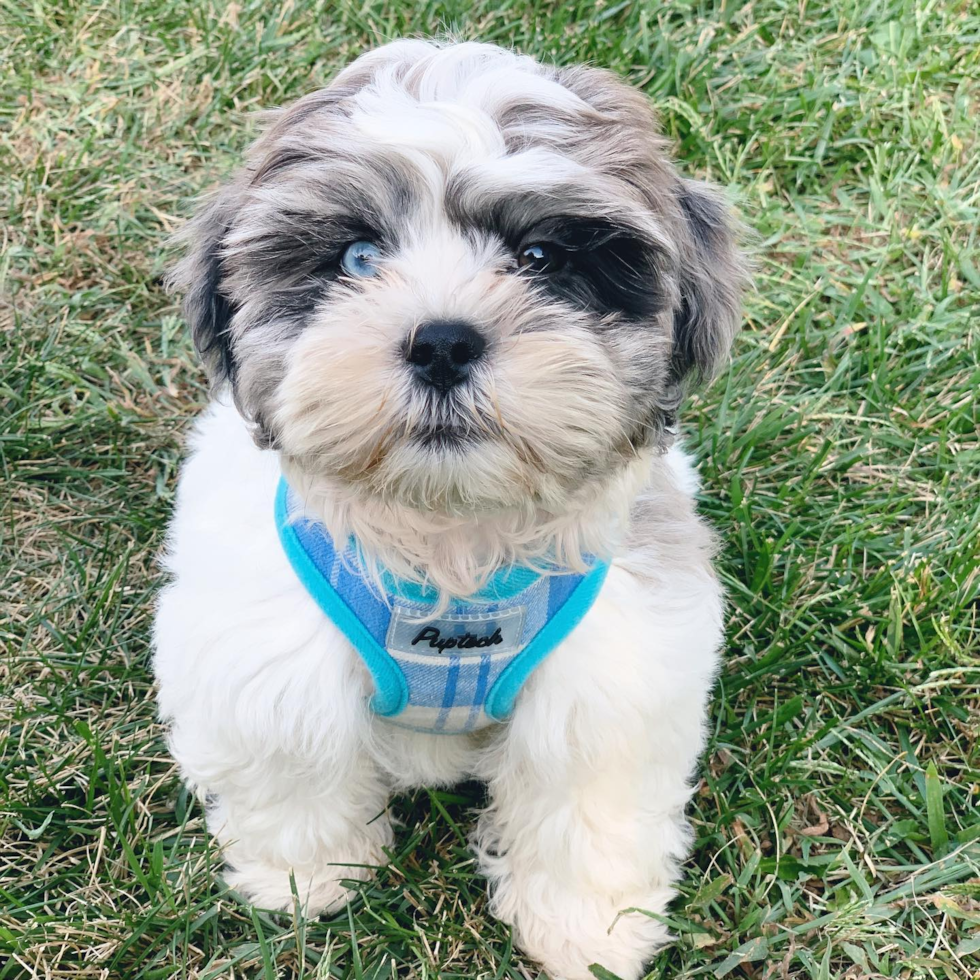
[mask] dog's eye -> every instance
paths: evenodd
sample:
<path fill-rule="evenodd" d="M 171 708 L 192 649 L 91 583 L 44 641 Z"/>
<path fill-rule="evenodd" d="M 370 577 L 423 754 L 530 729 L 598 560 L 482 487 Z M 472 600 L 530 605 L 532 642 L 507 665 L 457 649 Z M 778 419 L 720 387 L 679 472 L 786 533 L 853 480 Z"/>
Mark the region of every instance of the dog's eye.
<path fill-rule="evenodd" d="M 566 258 L 565 251 L 558 246 L 548 243 L 533 243 L 522 248 L 518 253 L 518 265 L 520 269 L 539 274 L 544 274 L 556 272 L 565 264 Z"/>
<path fill-rule="evenodd" d="M 341 258 L 341 268 L 349 275 L 356 277 L 370 277 L 376 275 L 379 270 L 379 262 L 382 253 L 378 247 L 369 241 L 356 241 L 347 246 Z"/>

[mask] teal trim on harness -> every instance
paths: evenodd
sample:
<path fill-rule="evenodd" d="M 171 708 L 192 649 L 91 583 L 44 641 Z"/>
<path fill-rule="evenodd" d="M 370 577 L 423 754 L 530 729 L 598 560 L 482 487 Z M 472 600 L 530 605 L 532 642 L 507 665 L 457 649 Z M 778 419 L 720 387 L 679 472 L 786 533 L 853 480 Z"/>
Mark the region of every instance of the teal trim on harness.
<path fill-rule="evenodd" d="M 521 652 L 502 672 L 488 695 L 486 703 L 486 713 L 492 720 L 503 721 L 512 713 L 517 696 L 524 683 L 550 652 L 576 628 L 593 605 L 605 581 L 609 568 L 608 563 L 602 562 L 597 564 L 582 580 L 565 603 Z"/>
<path fill-rule="evenodd" d="M 390 655 L 371 635 L 360 620 L 321 573 L 301 544 L 294 525 L 289 521 L 288 498 L 289 491 L 285 480 L 281 478 L 276 497 L 276 525 L 283 548 L 300 580 L 315 601 L 361 655 L 376 685 L 376 690 L 371 701 L 371 709 L 381 716 L 394 716 L 404 709 L 408 699 L 408 686 L 404 675 Z"/>
<path fill-rule="evenodd" d="M 519 565 L 500 569 L 476 596 L 451 600 L 446 612 L 432 612 L 439 593 L 429 586 L 398 580 L 385 571 L 379 590 L 359 572 L 360 554 L 353 539 L 339 552 L 323 525 L 292 513 L 298 509 L 283 478 L 276 492 L 275 521 L 284 552 L 309 595 L 359 653 L 375 684 L 370 704 L 375 713 L 405 727 L 440 734 L 465 733 L 509 717 L 519 692 L 535 668 L 576 628 L 593 604 L 605 580 L 609 563 L 596 561 L 586 574 L 566 573 L 547 574 Z"/>
<path fill-rule="evenodd" d="M 540 572 L 527 566 L 505 566 L 495 572 L 481 590 L 473 596 L 474 600 L 491 602 L 510 599 L 532 586 L 541 576 Z M 439 597 L 438 590 L 426 585 L 397 579 L 386 570 L 381 577 L 386 590 L 390 595 L 397 596 L 418 604 L 435 604 Z"/>

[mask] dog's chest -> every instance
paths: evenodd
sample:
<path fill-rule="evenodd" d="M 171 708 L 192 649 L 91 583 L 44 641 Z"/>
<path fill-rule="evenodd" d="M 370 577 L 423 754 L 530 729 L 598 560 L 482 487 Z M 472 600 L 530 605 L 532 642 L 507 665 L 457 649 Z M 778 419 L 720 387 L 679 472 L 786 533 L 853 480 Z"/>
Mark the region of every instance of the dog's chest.
<path fill-rule="evenodd" d="M 382 589 L 360 571 L 361 562 L 354 543 L 337 550 L 322 525 L 294 516 L 297 507 L 284 481 L 277 496 L 277 525 L 284 550 L 306 590 L 359 654 L 374 681 L 371 709 L 391 724 L 417 731 L 440 734 L 466 734 L 509 718 L 522 685 L 543 659 L 569 635 L 592 605 L 609 567 L 599 561 L 586 573 L 547 574 L 513 565 L 504 570 L 477 596 L 440 605 L 437 594 L 424 586 L 391 580 Z"/>

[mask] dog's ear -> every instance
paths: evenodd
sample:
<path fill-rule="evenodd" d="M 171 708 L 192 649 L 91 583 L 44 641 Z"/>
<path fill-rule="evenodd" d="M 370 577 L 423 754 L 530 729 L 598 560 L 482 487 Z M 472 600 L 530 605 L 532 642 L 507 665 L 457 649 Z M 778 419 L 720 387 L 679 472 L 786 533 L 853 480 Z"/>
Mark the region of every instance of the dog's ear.
<path fill-rule="evenodd" d="M 178 236 L 185 244 L 187 252 L 167 279 L 168 289 L 183 293 L 184 316 L 190 328 L 193 341 L 213 386 L 217 386 L 226 381 L 234 383 L 235 359 L 229 330 L 235 307 L 223 290 L 222 241 L 227 232 L 230 212 L 229 193 L 223 192 L 205 204 Z"/>
<path fill-rule="evenodd" d="M 720 193 L 700 182 L 682 179 L 677 197 L 682 224 L 679 236 L 679 304 L 674 313 L 671 370 L 676 382 L 692 378 L 698 381 L 708 380 L 724 365 L 741 321 L 741 297 L 747 282 L 746 266 L 738 249 L 732 216 Z"/>

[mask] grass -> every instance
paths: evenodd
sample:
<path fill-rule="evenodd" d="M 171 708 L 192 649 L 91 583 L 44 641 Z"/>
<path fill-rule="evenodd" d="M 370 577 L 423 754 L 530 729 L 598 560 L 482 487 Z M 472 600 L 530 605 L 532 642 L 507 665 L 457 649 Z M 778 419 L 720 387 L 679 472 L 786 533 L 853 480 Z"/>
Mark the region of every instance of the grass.
<path fill-rule="evenodd" d="M 685 169 L 731 188 L 757 238 L 758 277 L 730 374 L 689 403 L 685 425 L 706 477 L 703 509 L 726 543 L 719 565 L 730 594 L 729 651 L 711 714 L 712 734 L 693 811 L 697 843 L 670 920 L 678 939 L 651 963 L 650 978 L 968 978 L 980 976 L 980 415 L 980 131 L 980 8 L 967 0 L 755 0 L 749 3 L 484 0 L 468 3 L 157 0 L 0 0 L 0 446 L 3 560 L 0 564 L 0 977 L 147 980 L 158 978 L 515 978 L 535 975 L 490 915 L 464 840 L 480 788 L 418 793 L 395 802 L 404 826 L 390 864 L 348 912 L 309 922 L 248 910 L 222 889 L 197 803 L 181 789 L 154 717 L 147 644 L 162 533 L 171 505 L 183 430 L 207 396 L 177 310 L 159 287 L 167 237 L 199 194 L 232 168 L 252 126 L 249 112 L 316 88 L 365 45 L 384 37 L 451 28 L 563 62 L 591 60 L 620 70 L 654 99 Z"/>

